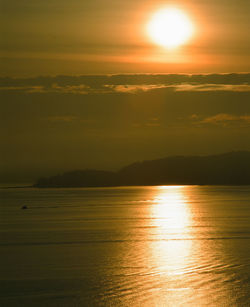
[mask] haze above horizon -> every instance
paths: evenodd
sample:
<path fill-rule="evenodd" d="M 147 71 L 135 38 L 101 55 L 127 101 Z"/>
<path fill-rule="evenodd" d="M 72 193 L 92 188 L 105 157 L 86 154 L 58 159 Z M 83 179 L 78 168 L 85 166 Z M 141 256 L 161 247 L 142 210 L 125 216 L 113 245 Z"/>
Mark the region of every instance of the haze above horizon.
<path fill-rule="evenodd" d="M 67 74 L 85 74 L 127 73 L 184 72 L 188 73 L 201 72 L 245 72 L 250 70 L 250 59 L 249 54 L 250 44 L 249 29 L 250 23 L 249 18 L 250 2 L 243 0 L 229 0 L 225 1 L 205 0 L 201 1 L 193 0 L 187 2 L 183 0 L 167 2 L 159 0 L 111 1 L 96 0 L 90 1 L 71 0 L 34 1 L 4 0 L 1 3 L 1 75 L 6 76 L 25 76 Z M 177 47 L 173 49 L 166 48 L 160 44 Z M 151 21 L 150 38 L 148 31 L 149 22 Z"/>

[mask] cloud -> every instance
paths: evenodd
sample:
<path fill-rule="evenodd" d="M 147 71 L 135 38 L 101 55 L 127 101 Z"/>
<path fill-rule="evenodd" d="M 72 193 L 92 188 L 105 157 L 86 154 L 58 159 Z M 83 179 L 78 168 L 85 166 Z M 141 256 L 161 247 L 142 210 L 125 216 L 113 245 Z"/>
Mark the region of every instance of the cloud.
<path fill-rule="evenodd" d="M 248 84 L 235 85 L 233 84 L 204 84 L 200 85 L 190 84 L 182 84 L 174 87 L 175 89 L 175 91 L 195 91 L 199 92 L 220 91 L 224 91 L 243 92 L 250 92 L 250 85 Z"/>
<path fill-rule="evenodd" d="M 202 75 L 174 74 L 134 74 L 112 75 L 101 75 L 95 76 L 91 75 L 75 76 L 38 77 L 25 79 L 17 78 L 0 78 L 0 91 L 34 93 L 45 93 L 78 94 L 82 95 L 93 94 L 108 94 L 112 93 L 133 94 L 140 92 L 146 92 L 161 89 L 176 92 L 205 92 L 218 91 L 241 92 L 250 92 L 250 74 L 247 73 L 243 74 L 206 74 Z"/>
<path fill-rule="evenodd" d="M 7 91 L 31 93 L 48 93 L 71 94 L 85 95 L 92 94 L 108 94 L 113 93 L 134 94 L 140 92 L 147 92 L 159 89 L 163 89 L 175 92 L 205 92 L 218 91 L 241 92 L 250 92 L 250 85 L 245 84 L 239 85 L 213 84 L 203 84 L 201 85 L 185 83 L 183 84 L 172 85 L 162 84 L 149 84 L 131 85 L 127 84 L 123 85 L 104 85 L 100 88 L 92 88 L 88 86 L 83 84 L 79 85 L 60 86 L 56 84 L 52 84 L 52 86 L 48 88 L 41 86 L 29 86 L 20 87 L 22 86 L 14 87 L 0 87 L 0 91 Z"/>
<path fill-rule="evenodd" d="M 239 125 L 250 126 L 250 115 L 247 114 L 243 115 L 235 115 L 224 113 L 220 113 L 209 117 L 204 118 L 201 120 L 199 120 L 199 116 L 195 114 L 194 113 L 191 117 L 192 120 L 194 120 L 200 124 L 209 124 L 226 126 L 235 124 Z"/>
<path fill-rule="evenodd" d="M 143 84 L 139 85 L 107 85 L 104 87 L 111 89 L 116 92 L 123 93 L 129 93 L 144 92 L 148 92 L 148 91 L 156 89 L 169 88 L 170 86 L 162 84 Z M 172 89 L 172 86 L 171 87 Z"/>
<path fill-rule="evenodd" d="M 28 93 L 33 93 L 37 92 L 40 93 L 45 92 L 45 90 L 43 86 L 0 86 L 0 90 L 3 91 L 20 91 Z"/>

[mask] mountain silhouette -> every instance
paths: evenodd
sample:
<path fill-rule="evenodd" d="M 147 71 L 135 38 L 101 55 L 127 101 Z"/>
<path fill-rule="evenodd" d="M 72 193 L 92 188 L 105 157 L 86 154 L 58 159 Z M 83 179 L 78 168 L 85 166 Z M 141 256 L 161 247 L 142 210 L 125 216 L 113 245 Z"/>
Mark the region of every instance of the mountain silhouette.
<path fill-rule="evenodd" d="M 133 163 L 121 169 L 117 172 L 94 170 L 82 170 L 67 172 L 60 175 L 44 178 L 40 178 L 34 186 L 39 187 L 101 187 L 116 186 L 147 185 L 238 185 L 246 185 L 250 184 L 250 152 L 244 151 L 237 151 L 218 155 L 200 156 L 171 156 L 166 158 L 154 160 Z"/>

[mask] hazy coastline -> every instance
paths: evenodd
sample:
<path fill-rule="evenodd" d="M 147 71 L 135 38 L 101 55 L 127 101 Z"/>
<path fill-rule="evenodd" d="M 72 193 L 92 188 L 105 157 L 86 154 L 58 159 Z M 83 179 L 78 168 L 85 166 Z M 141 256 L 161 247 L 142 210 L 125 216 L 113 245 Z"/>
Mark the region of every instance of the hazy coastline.
<path fill-rule="evenodd" d="M 85 170 L 77 170 L 46 178 L 40 178 L 33 186 L 39 188 L 82 187 L 105 187 L 128 186 L 146 186 L 169 185 L 250 185 L 250 152 L 245 152 L 233 152 L 220 155 L 202 156 L 179 156 L 149 161 L 137 162 L 122 168 L 117 172 L 94 170 L 89 169 Z"/>

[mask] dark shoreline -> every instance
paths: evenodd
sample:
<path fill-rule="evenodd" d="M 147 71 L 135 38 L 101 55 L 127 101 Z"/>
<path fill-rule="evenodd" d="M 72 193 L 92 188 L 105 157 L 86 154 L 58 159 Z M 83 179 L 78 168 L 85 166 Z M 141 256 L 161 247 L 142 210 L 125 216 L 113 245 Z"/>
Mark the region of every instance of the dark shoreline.
<path fill-rule="evenodd" d="M 17 185 L 9 183 L 6 183 L 8 186 L 0 187 L 6 189 L 41 188 L 100 188 L 109 187 L 144 186 L 184 185 L 215 186 L 246 186 L 250 185 L 250 152 L 246 151 L 236 151 L 217 155 L 203 156 L 172 156 L 161 159 L 141 161 L 133 163 L 124 167 L 117 171 L 111 171 L 92 169 L 75 170 L 62 173 L 53 176 L 40 178 L 34 183 L 30 183 Z"/>
<path fill-rule="evenodd" d="M 106 186 L 57 186 L 39 187 L 34 185 L 28 186 L 21 186 L 11 187 L 13 186 L 7 187 L 0 187 L 0 190 L 4 190 L 9 189 L 9 190 L 14 189 L 22 189 L 31 188 L 43 190 L 46 189 L 86 189 L 107 188 L 120 188 L 141 187 L 149 187 L 176 186 L 196 186 L 203 187 L 201 186 L 220 187 L 218 186 L 225 187 L 250 187 L 250 184 L 184 184 L 178 183 L 180 184 L 175 183 L 177 184 L 163 184 L 153 185 L 155 184 L 149 185 L 126 185 Z"/>
<path fill-rule="evenodd" d="M 161 159 L 136 162 L 126 166 L 115 172 L 92 169 L 78 170 L 70 171 L 49 177 L 45 178 L 40 178 L 34 185 L 34 187 L 42 188 L 73 187 L 105 187 L 128 186 L 143 186 L 166 185 L 219 185 L 238 186 L 250 184 L 250 152 L 243 151 L 231 152 L 218 155 L 202 156 L 172 156 Z"/>

